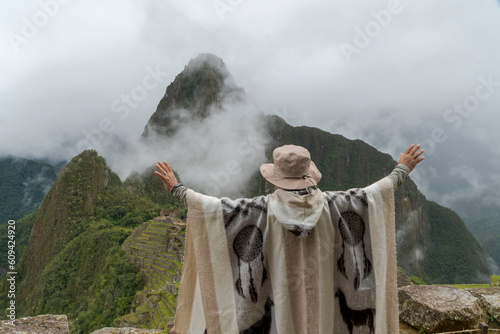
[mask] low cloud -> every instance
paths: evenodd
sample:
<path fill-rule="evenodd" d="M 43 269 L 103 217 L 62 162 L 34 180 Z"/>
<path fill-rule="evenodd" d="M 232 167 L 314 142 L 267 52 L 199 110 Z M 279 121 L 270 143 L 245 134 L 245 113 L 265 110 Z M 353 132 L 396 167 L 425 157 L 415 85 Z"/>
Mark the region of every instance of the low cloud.
<path fill-rule="evenodd" d="M 211 2 L 113 1 L 98 6 L 89 2 L 70 2 L 60 6 L 59 11 L 16 53 L 6 36 L 10 33 L 21 34 L 25 18 L 33 23 L 33 16 L 43 9 L 37 0 L 21 2 L 3 2 L 1 10 L 0 64 L 4 64 L 0 81 L 0 153 L 32 158 L 66 159 L 69 149 L 95 148 L 108 159 L 124 178 L 130 169 L 139 169 L 159 159 L 155 150 L 148 157 L 136 141 L 169 83 L 190 59 L 205 51 L 216 54 L 224 60 L 235 79 L 265 114 L 273 114 L 275 109 L 285 110 L 292 125 L 307 125 L 365 141 L 396 158 L 410 143 L 432 139 L 436 129 L 444 130 L 449 139 L 435 146 L 435 152 L 412 173 L 412 177 L 428 198 L 452 205 L 455 195 L 466 194 L 473 196 L 500 185 L 494 174 L 500 169 L 500 150 L 494 143 L 500 142 L 499 120 L 500 90 L 487 99 L 456 129 L 442 118 L 447 109 L 475 94 L 478 78 L 491 76 L 500 82 L 500 48 L 495 42 L 500 26 L 498 2 L 411 1 L 401 0 L 400 7 L 380 32 L 370 37 L 370 42 L 347 63 L 340 47 L 344 42 L 353 44 L 358 28 L 364 31 L 377 20 L 375 14 L 388 9 L 389 1 L 339 3 L 320 1 L 302 3 L 255 1 L 243 1 L 220 17 Z M 163 81 L 132 109 L 125 120 L 112 111 L 113 102 L 142 84 L 148 66 L 161 68 L 166 74 Z M 112 120 L 115 130 L 103 137 L 101 145 L 77 145 L 106 118 Z M 456 166 L 467 165 L 468 171 L 485 176 L 474 185 L 459 181 L 469 175 L 448 173 Z M 202 132 L 218 140 L 217 123 L 213 132 L 199 126 L 184 140 L 195 156 L 204 156 L 190 140 L 190 136 Z M 243 165 L 245 161 L 234 144 L 221 153 L 225 161 L 235 159 Z M 177 165 L 187 172 L 182 178 L 197 180 L 197 174 L 189 175 L 189 168 L 180 161 Z M 227 167 L 209 161 L 210 172 L 215 173 Z M 137 163 L 131 154 L 119 156 L 132 148 L 139 158 Z M 161 148 L 167 157 L 178 158 L 166 148 Z M 455 189 L 455 184 L 463 184 L 465 188 Z M 177 147 L 174 152 L 187 152 Z"/>
<path fill-rule="evenodd" d="M 182 125 L 173 137 L 167 137 L 160 135 L 154 135 L 154 130 L 146 142 L 136 139 L 123 144 L 121 154 L 112 154 L 117 149 L 112 142 L 104 149 L 103 154 L 112 168 L 123 178 L 127 177 L 133 170 L 142 171 L 160 161 L 166 160 L 179 175 L 183 182 L 190 187 L 214 196 L 229 195 L 237 196 L 245 194 L 245 184 L 253 174 L 266 159 L 265 150 L 271 140 L 261 123 L 262 113 L 250 102 L 244 101 L 228 101 L 219 109 L 212 111 L 209 117 L 199 121 L 193 121 Z"/>

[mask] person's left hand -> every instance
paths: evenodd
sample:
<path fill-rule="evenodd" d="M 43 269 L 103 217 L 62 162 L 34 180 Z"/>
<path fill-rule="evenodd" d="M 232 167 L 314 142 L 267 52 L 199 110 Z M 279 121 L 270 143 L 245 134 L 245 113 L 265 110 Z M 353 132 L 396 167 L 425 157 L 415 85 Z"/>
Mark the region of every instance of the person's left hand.
<path fill-rule="evenodd" d="M 154 172 L 162 181 L 164 186 L 167 191 L 171 192 L 172 189 L 178 182 L 172 170 L 166 161 L 162 162 L 158 162 L 155 167 L 159 170 Z"/>

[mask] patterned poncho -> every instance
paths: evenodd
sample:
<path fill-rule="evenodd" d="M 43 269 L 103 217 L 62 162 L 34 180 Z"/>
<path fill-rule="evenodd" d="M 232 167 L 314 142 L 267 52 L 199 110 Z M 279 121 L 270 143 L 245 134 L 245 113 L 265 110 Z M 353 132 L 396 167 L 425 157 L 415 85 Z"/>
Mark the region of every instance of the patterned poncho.
<path fill-rule="evenodd" d="M 322 192 L 316 189 L 312 194 L 302 195 L 278 189 L 273 194 L 254 198 L 233 200 L 210 197 L 188 190 L 188 224 L 184 265 L 173 332 L 180 334 L 286 333 L 291 334 L 318 333 L 378 334 L 399 333 L 396 275 L 396 259 L 394 213 L 394 185 L 390 178 L 386 178 L 363 189 L 354 189 L 343 192 Z"/>

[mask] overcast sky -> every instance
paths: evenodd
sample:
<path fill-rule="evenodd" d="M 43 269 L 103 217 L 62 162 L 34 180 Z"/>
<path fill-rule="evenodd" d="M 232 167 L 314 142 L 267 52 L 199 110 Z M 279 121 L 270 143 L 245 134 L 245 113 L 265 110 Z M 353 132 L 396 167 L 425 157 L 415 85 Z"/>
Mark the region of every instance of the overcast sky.
<path fill-rule="evenodd" d="M 450 203 L 458 197 L 500 192 L 500 148 L 500 5 L 494 0 L 454 0 L 301 1 L 223 0 L 219 1 L 59 0 L 0 2 L 0 153 L 28 157 L 66 158 L 84 148 L 85 140 L 97 149 L 107 141 L 128 140 L 139 136 L 169 84 L 191 59 L 201 53 L 213 53 L 223 59 L 236 82 L 265 114 L 278 114 L 294 125 L 310 125 L 354 139 L 361 139 L 396 158 L 399 152 L 412 142 L 422 142 L 428 152 L 425 164 L 411 175 L 425 194 L 443 204 Z"/>

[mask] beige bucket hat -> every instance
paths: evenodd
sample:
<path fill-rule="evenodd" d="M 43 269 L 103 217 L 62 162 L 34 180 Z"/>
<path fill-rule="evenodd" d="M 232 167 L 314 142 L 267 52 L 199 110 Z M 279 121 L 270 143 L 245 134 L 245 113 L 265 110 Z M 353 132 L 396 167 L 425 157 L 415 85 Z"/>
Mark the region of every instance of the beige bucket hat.
<path fill-rule="evenodd" d="M 266 180 L 278 187 L 289 190 L 293 190 L 304 189 L 311 186 L 316 186 L 322 176 L 313 161 L 311 160 L 309 151 L 303 147 L 292 145 L 284 145 L 273 150 L 273 157 L 274 163 L 261 164 L 260 168 L 261 174 Z"/>

